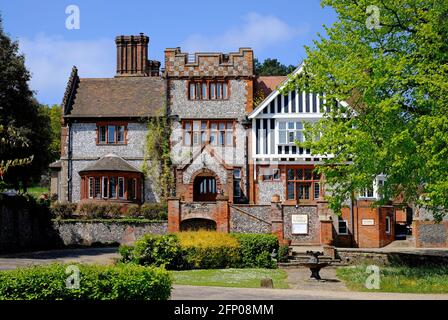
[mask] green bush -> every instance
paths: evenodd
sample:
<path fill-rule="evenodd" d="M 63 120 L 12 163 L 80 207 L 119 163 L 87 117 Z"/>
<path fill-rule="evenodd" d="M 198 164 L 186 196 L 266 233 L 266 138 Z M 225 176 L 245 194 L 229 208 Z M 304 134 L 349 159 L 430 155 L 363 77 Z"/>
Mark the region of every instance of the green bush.
<path fill-rule="evenodd" d="M 121 217 L 121 205 L 112 203 L 102 203 L 88 202 L 80 204 L 78 212 L 88 219 L 104 219 L 111 218 L 113 219 Z"/>
<path fill-rule="evenodd" d="M 289 250 L 289 246 L 287 245 L 282 245 L 279 247 L 278 254 L 278 259 L 277 257 L 278 262 L 288 262 Z"/>
<path fill-rule="evenodd" d="M 154 203 L 144 203 L 140 208 L 140 214 L 144 216 L 144 218 L 152 220 L 159 220 L 166 219 L 167 217 L 167 206 L 166 204 Z"/>
<path fill-rule="evenodd" d="M 164 266 L 168 269 L 207 269 L 230 268 L 276 268 L 276 262 L 270 257 L 273 250 L 279 251 L 278 239 L 273 235 L 265 234 L 231 234 L 209 231 L 197 231 L 195 232 L 183 232 L 161 236 L 148 234 L 135 242 L 135 247 L 121 246 L 119 250 L 122 262 L 130 262 L 142 265 Z"/>
<path fill-rule="evenodd" d="M 66 272 L 67 265 L 53 264 L 54 265 L 37 266 L 26 268 L 21 268 L 16 270 L 0 271 L 0 300 L 165 300 L 170 297 L 172 281 L 169 272 L 159 268 L 131 265 L 109 266 L 78 265 L 80 272 L 79 288 L 72 289 L 66 288 L 66 280 L 73 272 Z"/>
<path fill-rule="evenodd" d="M 164 266 L 168 268 L 173 268 L 179 265 L 180 249 L 179 240 L 175 234 L 161 235 L 147 234 L 135 242 L 134 249 L 130 255 L 130 260 L 141 265 L 145 265 Z"/>
<path fill-rule="evenodd" d="M 137 218 L 141 216 L 140 212 L 140 208 L 139 205 L 135 204 L 132 204 L 127 207 L 127 209 L 126 214 L 131 217 L 133 218 Z"/>
<path fill-rule="evenodd" d="M 242 234 L 234 233 L 231 235 L 238 240 L 240 247 L 241 263 L 241 267 L 248 268 L 275 268 L 276 264 L 272 262 L 271 254 L 274 249 L 278 252 L 279 246 L 278 240 L 276 236 L 271 234 Z"/>
<path fill-rule="evenodd" d="M 50 210 L 52 214 L 55 218 L 66 219 L 71 218 L 76 211 L 77 207 L 76 203 L 63 202 L 59 203 L 55 202 L 50 206 Z"/>
<path fill-rule="evenodd" d="M 121 262 L 125 263 L 132 262 L 133 258 L 133 253 L 134 247 L 129 245 L 120 245 L 118 249 L 118 252 L 120 255 L 121 256 L 120 261 Z"/>
<path fill-rule="evenodd" d="M 121 215 L 121 208 L 122 206 L 118 204 L 109 203 L 104 205 L 105 206 L 104 210 L 105 212 L 105 216 L 109 218 L 115 219 L 120 217 Z"/>
<path fill-rule="evenodd" d="M 177 234 L 180 244 L 182 252 L 182 269 L 212 269 L 236 267 L 239 265 L 240 258 L 239 253 L 239 244 L 233 237 L 226 233 L 222 233 L 209 231 L 199 231 L 195 232 L 182 232 Z"/>

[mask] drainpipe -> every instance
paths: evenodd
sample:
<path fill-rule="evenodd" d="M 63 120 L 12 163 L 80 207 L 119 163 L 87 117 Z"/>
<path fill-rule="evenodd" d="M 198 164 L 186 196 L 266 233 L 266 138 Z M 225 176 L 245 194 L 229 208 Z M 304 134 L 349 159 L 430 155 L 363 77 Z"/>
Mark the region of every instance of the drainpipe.
<path fill-rule="evenodd" d="M 355 240 L 355 232 L 354 215 L 354 204 L 353 206 L 354 199 L 354 195 L 352 191 L 350 198 L 350 213 L 352 237 L 353 241 L 352 239 L 353 243 Z"/>
<path fill-rule="evenodd" d="M 72 128 L 70 120 L 68 123 L 68 181 L 67 179 L 68 185 L 67 191 L 68 193 L 67 198 L 68 202 L 72 202 L 72 166 L 73 168 L 72 159 Z"/>
<path fill-rule="evenodd" d="M 246 195 L 247 201 L 249 204 L 250 200 L 250 179 L 249 175 L 250 173 L 249 166 L 248 147 L 249 139 L 246 133 L 246 137 L 245 156 L 245 166 L 246 184 Z"/>

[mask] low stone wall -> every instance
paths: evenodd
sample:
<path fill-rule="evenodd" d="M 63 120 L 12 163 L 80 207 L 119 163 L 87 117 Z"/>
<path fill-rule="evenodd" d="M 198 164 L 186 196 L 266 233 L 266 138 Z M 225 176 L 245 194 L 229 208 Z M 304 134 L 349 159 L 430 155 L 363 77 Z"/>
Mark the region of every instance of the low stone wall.
<path fill-rule="evenodd" d="M 124 221 L 119 221 L 115 222 L 109 221 L 99 222 L 81 221 L 55 221 L 53 225 L 55 230 L 58 234 L 64 245 L 69 246 L 88 246 L 101 244 L 102 245 L 132 244 L 135 240 L 148 233 L 153 234 L 163 234 L 167 233 L 167 222 L 139 222 L 131 223 Z"/>
<path fill-rule="evenodd" d="M 271 233 L 270 215 L 270 205 L 230 205 L 230 231 L 238 233 Z"/>
<path fill-rule="evenodd" d="M 382 252 L 354 249 L 342 249 L 338 248 L 337 251 L 336 256 L 340 258 L 342 263 L 350 265 L 368 264 L 377 265 L 384 265 L 391 264 L 404 265 L 416 267 L 424 265 L 446 266 L 448 263 L 448 256 L 444 255 L 416 253 L 394 252 Z"/>

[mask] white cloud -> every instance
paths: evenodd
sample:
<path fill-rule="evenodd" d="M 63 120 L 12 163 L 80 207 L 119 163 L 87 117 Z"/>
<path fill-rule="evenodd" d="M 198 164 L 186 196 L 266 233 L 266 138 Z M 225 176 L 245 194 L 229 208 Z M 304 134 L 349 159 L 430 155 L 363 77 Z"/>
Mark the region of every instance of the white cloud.
<path fill-rule="evenodd" d="M 36 91 L 39 102 L 48 104 L 61 103 L 67 82 L 73 65 L 77 66 L 80 77 L 110 77 L 114 75 L 115 67 L 115 45 L 113 40 L 109 39 L 87 40 L 67 40 L 59 36 L 49 36 L 44 34 L 40 34 L 31 39 L 27 38 L 20 38 L 19 43 L 20 51 L 25 54 L 25 63 L 32 76 L 30 83 L 31 89 Z"/>
<path fill-rule="evenodd" d="M 261 15 L 257 13 L 250 13 L 243 17 L 243 24 L 231 28 L 222 34 L 214 36 L 206 36 L 202 34 L 193 34 L 186 39 L 182 44 L 183 51 L 187 52 L 210 51 L 222 51 L 226 52 L 230 50 L 235 50 L 240 47 L 252 47 L 256 52 L 260 52 L 264 49 L 282 42 L 288 41 L 295 38 L 306 34 L 309 30 L 308 26 L 304 25 L 297 27 L 288 25 L 287 23 L 272 15 Z"/>

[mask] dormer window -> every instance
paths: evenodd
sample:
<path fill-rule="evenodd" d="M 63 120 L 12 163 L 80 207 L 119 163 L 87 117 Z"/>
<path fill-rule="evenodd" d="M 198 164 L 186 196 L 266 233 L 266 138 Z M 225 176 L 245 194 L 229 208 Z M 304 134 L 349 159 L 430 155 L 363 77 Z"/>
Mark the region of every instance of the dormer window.
<path fill-rule="evenodd" d="M 126 144 L 126 129 L 127 129 L 125 124 L 117 124 L 97 124 L 97 144 Z"/>
<path fill-rule="evenodd" d="M 227 100 L 229 96 L 228 83 L 225 81 L 215 81 L 206 80 L 202 81 L 189 81 L 189 88 L 188 92 L 189 100 Z"/>

